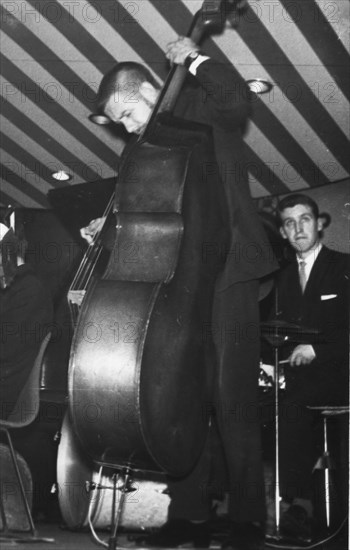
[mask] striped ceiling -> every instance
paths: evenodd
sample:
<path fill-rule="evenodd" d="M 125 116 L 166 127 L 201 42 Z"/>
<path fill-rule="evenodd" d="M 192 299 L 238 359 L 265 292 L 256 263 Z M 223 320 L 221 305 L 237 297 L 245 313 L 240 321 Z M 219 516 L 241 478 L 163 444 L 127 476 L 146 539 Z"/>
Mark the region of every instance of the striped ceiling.
<path fill-rule="evenodd" d="M 96 90 L 103 74 L 117 61 L 132 60 L 146 63 L 159 81 L 163 80 L 167 70 L 164 54 L 166 44 L 180 34 L 186 34 L 193 14 L 201 7 L 201 0 L 1 0 L 1 188 L 3 205 L 13 204 L 30 208 L 48 208 L 47 191 L 66 184 L 52 180 L 51 173 L 60 168 L 72 173 L 71 185 L 113 177 L 116 173 L 125 137 L 117 127 L 94 125 L 89 119 Z M 237 28 L 227 26 L 222 34 L 206 41 L 202 47 L 212 57 L 232 64 L 245 79 L 263 78 L 275 85 L 269 94 L 257 96 L 254 102 L 254 113 L 245 138 L 251 190 L 254 197 L 278 194 L 341 180 L 349 176 L 349 4 L 348 0 L 249 0 L 246 11 L 236 17 Z"/>

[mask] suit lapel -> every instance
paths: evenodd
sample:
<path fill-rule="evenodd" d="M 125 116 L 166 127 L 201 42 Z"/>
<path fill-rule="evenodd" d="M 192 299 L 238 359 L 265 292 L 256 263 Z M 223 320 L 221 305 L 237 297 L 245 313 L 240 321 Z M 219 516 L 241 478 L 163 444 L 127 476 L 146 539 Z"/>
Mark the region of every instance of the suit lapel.
<path fill-rule="evenodd" d="M 331 251 L 324 246 L 323 246 L 315 261 L 313 266 L 305 289 L 304 296 L 306 298 L 312 295 L 319 290 L 323 278 L 327 276 L 327 268 L 330 264 L 331 257 Z"/>

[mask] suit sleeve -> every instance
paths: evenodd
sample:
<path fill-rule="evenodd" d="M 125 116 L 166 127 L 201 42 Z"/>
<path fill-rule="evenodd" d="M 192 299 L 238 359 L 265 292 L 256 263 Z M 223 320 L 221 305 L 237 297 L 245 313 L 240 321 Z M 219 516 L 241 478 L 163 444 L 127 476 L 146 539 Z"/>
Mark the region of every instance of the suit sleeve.
<path fill-rule="evenodd" d="M 321 322 L 322 326 L 321 342 L 313 345 L 316 356 L 316 360 L 325 363 L 337 363 L 346 364 L 348 360 L 349 344 L 349 282 L 348 275 L 343 273 L 339 274 L 338 282 L 332 288 L 334 291 L 334 298 L 328 299 L 321 301 L 319 314 L 322 318 Z"/>
<path fill-rule="evenodd" d="M 203 62 L 197 69 L 196 78 L 199 82 L 201 87 L 199 100 L 202 107 L 210 124 L 219 126 L 225 130 L 232 131 L 232 129 L 244 126 L 251 112 L 251 102 L 250 104 L 251 93 L 243 78 L 236 72 L 232 65 L 221 63 L 214 60 L 210 59 Z"/>

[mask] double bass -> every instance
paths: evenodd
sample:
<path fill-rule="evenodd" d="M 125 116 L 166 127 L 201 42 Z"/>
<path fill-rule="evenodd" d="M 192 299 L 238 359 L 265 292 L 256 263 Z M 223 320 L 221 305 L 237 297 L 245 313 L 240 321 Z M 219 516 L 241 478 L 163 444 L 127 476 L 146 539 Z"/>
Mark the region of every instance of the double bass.
<path fill-rule="evenodd" d="M 70 418 L 74 432 L 81 446 L 96 465 L 110 467 L 127 467 L 135 471 L 159 471 L 175 476 L 187 475 L 197 460 L 204 445 L 208 427 L 207 407 L 211 391 L 211 367 L 213 360 L 213 345 L 205 329 L 211 322 L 211 310 L 215 280 L 221 264 L 217 257 L 206 253 L 207 248 L 225 239 L 223 212 L 223 188 L 216 169 L 203 174 L 203 162 L 215 163 L 211 132 L 205 125 L 176 118 L 171 114 L 186 74 L 185 68 L 178 66 L 172 68 L 145 130 L 134 144 L 126 148 L 122 156 L 115 192 L 104 226 L 97 240 L 100 247 L 106 231 L 115 225 L 115 236 L 109 260 L 102 276 L 90 278 L 77 320 L 71 349 L 68 380 Z M 206 1 L 196 15 L 188 36 L 198 43 L 207 28 L 223 23 L 223 2 Z"/>

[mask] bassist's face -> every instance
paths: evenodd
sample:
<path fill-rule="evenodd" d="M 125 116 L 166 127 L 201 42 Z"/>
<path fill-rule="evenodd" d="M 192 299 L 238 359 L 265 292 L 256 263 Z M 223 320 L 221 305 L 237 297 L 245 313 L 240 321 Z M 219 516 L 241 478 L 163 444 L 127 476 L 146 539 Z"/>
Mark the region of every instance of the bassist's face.
<path fill-rule="evenodd" d="M 128 133 L 133 133 L 140 134 L 145 127 L 149 118 L 158 95 L 158 91 L 149 83 L 145 82 L 137 87 L 136 83 L 128 82 L 120 86 L 117 91 L 113 94 L 107 102 L 104 111 L 107 116 L 114 122 L 123 124 Z"/>

